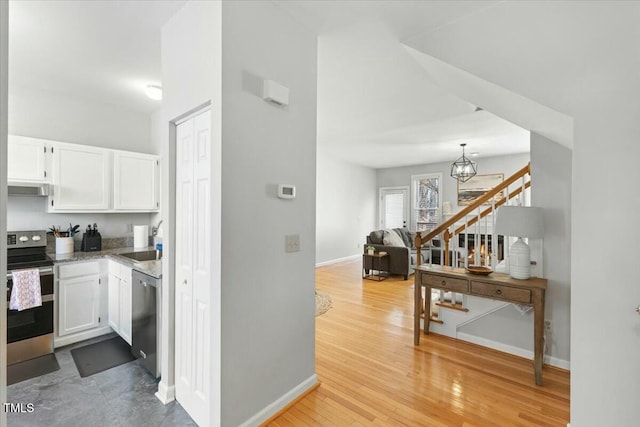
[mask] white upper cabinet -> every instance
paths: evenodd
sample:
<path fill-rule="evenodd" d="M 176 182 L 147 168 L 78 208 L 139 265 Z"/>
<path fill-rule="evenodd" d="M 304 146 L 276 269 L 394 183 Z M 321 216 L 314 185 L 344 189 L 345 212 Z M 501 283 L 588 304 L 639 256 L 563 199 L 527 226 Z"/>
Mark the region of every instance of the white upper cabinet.
<path fill-rule="evenodd" d="M 159 172 L 159 159 L 157 156 L 121 151 L 114 151 L 114 209 L 121 211 L 147 211 L 154 210 L 159 208 Z"/>
<path fill-rule="evenodd" d="M 106 149 L 81 145 L 60 143 L 56 143 L 53 147 L 52 161 L 53 167 L 52 174 L 54 187 L 53 196 L 49 203 L 49 211 L 101 211 L 110 209 L 111 187 L 111 151 Z"/>
<path fill-rule="evenodd" d="M 49 182 L 46 169 L 46 154 L 47 146 L 49 141 L 28 137 L 8 135 L 8 154 L 7 158 L 8 170 L 8 181 L 22 181 L 42 183 Z"/>
<path fill-rule="evenodd" d="M 21 137 L 10 136 L 9 155 L 9 180 L 20 181 L 47 182 L 52 184 L 48 205 L 48 212 L 147 212 L 159 210 L 159 156 L 83 145 Z M 41 175 L 46 178 L 35 179 Z"/>

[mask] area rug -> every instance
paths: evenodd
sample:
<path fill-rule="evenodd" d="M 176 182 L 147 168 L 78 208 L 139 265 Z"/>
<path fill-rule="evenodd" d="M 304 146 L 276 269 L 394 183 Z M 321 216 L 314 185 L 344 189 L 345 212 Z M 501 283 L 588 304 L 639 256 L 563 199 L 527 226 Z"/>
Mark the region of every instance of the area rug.
<path fill-rule="evenodd" d="M 106 370 L 134 360 L 136 359 L 132 356 L 130 347 L 121 337 L 117 336 L 116 337 L 71 350 L 71 354 L 81 377 L 86 377 Z"/>
<path fill-rule="evenodd" d="M 43 356 L 11 365 L 7 366 L 7 385 L 15 384 L 20 382 L 56 371 L 60 369 L 56 356 L 53 354 L 48 354 Z"/>
<path fill-rule="evenodd" d="M 332 306 L 332 300 L 329 295 L 319 291 L 315 291 L 315 316 L 319 316 L 327 312 Z"/>

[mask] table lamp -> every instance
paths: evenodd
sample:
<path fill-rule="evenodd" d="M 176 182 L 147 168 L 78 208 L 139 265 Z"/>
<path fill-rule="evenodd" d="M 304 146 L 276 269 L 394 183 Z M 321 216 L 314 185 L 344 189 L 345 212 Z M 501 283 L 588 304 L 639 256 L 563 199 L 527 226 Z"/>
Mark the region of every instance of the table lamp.
<path fill-rule="evenodd" d="M 502 206 L 497 210 L 496 227 L 495 232 L 500 235 L 518 237 L 518 238 L 511 246 L 509 250 L 509 272 L 511 277 L 517 279 L 528 279 L 531 275 L 531 269 L 530 248 L 522 239 L 523 237 L 528 238 L 538 238 L 543 237 L 543 232 L 542 209 L 537 207 L 507 206 Z"/>

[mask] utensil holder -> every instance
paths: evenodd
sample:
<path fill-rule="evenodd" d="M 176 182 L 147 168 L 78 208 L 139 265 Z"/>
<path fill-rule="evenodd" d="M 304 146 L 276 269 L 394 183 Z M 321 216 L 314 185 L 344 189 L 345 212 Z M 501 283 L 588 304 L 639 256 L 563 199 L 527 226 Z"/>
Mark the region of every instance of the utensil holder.
<path fill-rule="evenodd" d="M 56 237 L 56 254 L 60 254 L 73 253 L 74 251 L 74 241 L 73 237 Z"/>

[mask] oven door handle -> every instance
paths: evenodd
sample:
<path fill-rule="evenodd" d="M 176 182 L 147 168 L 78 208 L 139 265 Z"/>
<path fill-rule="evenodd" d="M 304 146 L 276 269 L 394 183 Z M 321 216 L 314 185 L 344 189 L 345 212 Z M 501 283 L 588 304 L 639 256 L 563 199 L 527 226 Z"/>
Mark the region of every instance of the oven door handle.
<path fill-rule="evenodd" d="M 47 267 L 43 268 L 38 268 L 40 275 L 52 275 L 53 273 L 53 267 Z M 8 280 L 12 278 L 12 273 L 10 272 L 8 272 L 6 276 Z"/>

